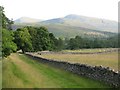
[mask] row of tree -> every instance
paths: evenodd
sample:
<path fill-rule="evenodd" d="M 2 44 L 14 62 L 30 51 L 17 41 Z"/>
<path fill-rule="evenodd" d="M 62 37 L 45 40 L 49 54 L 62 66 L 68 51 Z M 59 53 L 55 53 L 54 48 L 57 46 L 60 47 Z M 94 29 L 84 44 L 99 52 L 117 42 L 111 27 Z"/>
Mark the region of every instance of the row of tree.
<path fill-rule="evenodd" d="M 79 36 L 77 36 L 74 38 L 72 38 L 68 41 L 66 49 L 72 49 L 70 50 L 75 49 L 90 48 L 118 48 L 119 47 L 118 42 L 118 35 L 115 35 L 115 36 L 107 38 L 101 38 L 103 39 L 99 38 L 91 38 L 93 39 L 87 38 L 83 38 Z"/>
<path fill-rule="evenodd" d="M 47 28 L 42 26 L 42 27 L 37 28 L 35 27 L 26 27 L 18 29 L 16 30 L 18 31 L 14 31 L 14 39 L 15 37 L 14 41 L 17 45 L 19 51 L 20 49 L 24 52 L 23 53 L 27 51 L 28 53 L 28 51 L 31 52 L 41 51 L 48 50 L 56 50 L 58 45 L 57 44 L 59 43 L 57 43 L 59 40 L 55 38 L 55 36 L 51 33 L 48 32 Z"/>
<path fill-rule="evenodd" d="M 2 47 L 2 52 L 3 56 L 7 56 L 11 54 L 9 53 L 16 52 L 18 50 L 22 50 L 23 53 L 28 52 L 44 51 L 45 50 L 59 50 L 60 44 L 59 44 L 61 39 L 54 38 L 56 37 L 51 33 L 48 32 L 47 28 L 46 28 L 42 26 L 42 27 L 37 28 L 35 27 L 28 27 L 20 28 L 15 31 L 4 29 L 2 31 L 3 40 Z"/>

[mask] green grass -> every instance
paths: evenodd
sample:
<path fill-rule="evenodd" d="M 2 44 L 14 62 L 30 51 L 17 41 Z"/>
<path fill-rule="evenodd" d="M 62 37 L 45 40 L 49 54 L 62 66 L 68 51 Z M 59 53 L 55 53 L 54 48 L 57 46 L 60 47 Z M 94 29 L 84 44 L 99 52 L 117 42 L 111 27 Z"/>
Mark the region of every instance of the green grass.
<path fill-rule="evenodd" d="M 2 87 L 2 61 L 0 61 L 0 90 Z"/>
<path fill-rule="evenodd" d="M 103 88 L 110 87 L 100 82 L 83 77 L 78 76 L 69 72 L 67 72 L 63 70 L 54 68 L 48 65 L 45 65 L 33 60 L 32 59 L 25 56 L 26 55 L 12 54 L 12 55 L 7 58 L 8 59 L 3 60 L 3 88 Z"/>

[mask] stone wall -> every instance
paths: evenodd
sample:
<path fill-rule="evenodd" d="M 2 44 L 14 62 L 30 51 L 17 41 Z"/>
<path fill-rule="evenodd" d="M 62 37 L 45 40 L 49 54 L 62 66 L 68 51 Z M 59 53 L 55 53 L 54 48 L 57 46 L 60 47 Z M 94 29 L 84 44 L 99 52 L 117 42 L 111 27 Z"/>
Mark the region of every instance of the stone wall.
<path fill-rule="evenodd" d="M 32 54 L 25 54 L 28 56 L 32 58 L 33 58 L 33 59 L 45 64 L 48 64 L 54 67 L 63 69 L 70 72 L 74 73 L 78 75 L 90 78 L 96 80 L 103 82 L 113 87 L 120 87 L 119 83 L 120 77 L 120 73 L 117 73 L 113 71 L 108 68 L 107 68 L 100 66 L 96 66 L 92 67 L 94 66 L 90 66 L 83 64 L 76 64 L 78 63 L 74 64 L 68 63 L 69 62 L 56 61 L 43 58 L 31 55 Z"/>
<path fill-rule="evenodd" d="M 101 54 L 105 53 L 118 52 L 120 51 L 120 49 L 116 48 L 113 48 L 109 49 L 103 49 L 102 52 L 100 48 L 99 51 L 93 52 L 67 52 L 61 51 L 57 52 L 56 50 L 56 52 L 50 51 L 40 51 L 35 54 L 37 54 L 41 55 L 42 54 Z"/>

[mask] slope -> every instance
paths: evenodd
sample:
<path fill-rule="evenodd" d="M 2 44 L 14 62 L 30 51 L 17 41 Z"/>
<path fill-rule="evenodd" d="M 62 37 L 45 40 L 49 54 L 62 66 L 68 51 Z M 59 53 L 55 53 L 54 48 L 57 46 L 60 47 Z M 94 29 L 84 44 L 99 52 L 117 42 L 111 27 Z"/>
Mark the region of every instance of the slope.
<path fill-rule="evenodd" d="M 60 37 L 65 38 L 65 37 L 69 38 L 74 37 L 77 35 L 90 37 L 100 37 L 104 38 L 115 35 L 118 31 L 117 26 L 118 26 L 116 21 L 112 21 L 103 19 L 96 18 L 83 16 L 71 14 L 69 15 L 68 15 L 64 17 L 59 18 L 55 18 L 51 19 L 38 22 L 30 23 L 17 23 L 16 21 L 18 20 L 16 20 L 14 26 L 13 24 L 13 28 L 14 30 L 20 27 L 29 26 L 36 26 L 34 27 L 46 26 L 48 29 L 48 31 L 53 33 L 56 37 Z"/>
<path fill-rule="evenodd" d="M 49 24 L 47 23 L 52 24 L 60 24 L 69 26 L 80 27 L 87 28 L 100 31 L 114 32 L 118 32 L 118 23 L 115 21 L 103 19 L 91 17 L 84 16 L 72 14 L 71 14 L 69 15 L 68 15 L 64 17 L 60 18 L 56 18 L 40 22 L 40 23 Z"/>

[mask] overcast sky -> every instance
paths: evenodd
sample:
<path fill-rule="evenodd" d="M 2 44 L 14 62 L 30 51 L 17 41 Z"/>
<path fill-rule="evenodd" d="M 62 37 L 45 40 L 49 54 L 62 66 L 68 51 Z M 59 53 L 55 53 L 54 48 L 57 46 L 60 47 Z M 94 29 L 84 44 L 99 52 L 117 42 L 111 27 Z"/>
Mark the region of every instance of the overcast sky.
<path fill-rule="evenodd" d="M 5 12 L 6 16 L 10 19 L 13 18 L 14 20 L 18 18 L 26 16 L 27 17 L 42 19 L 47 20 L 45 19 L 50 19 L 54 18 L 63 17 L 69 14 L 74 14 L 86 16 L 93 17 L 102 18 L 112 20 L 118 21 L 118 1 L 120 0 L 0 0 L 0 5 L 1 5 L 5 8 Z"/>

